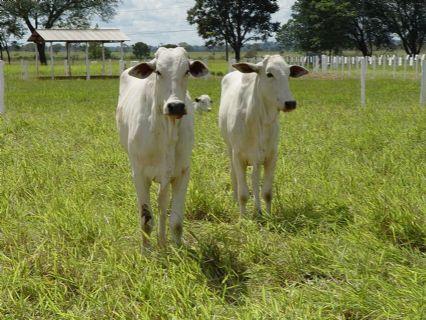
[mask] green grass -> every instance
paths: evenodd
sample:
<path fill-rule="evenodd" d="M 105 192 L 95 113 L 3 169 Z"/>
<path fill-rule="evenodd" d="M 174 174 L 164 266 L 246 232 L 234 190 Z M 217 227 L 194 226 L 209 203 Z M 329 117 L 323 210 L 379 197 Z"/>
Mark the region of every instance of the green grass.
<path fill-rule="evenodd" d="M 196 117 L 196 142 L 193 154 L 191 182 L 188 190 L 183 249 L 154 250 L 145 256 L 140 254 L 141 236 L 127 157 L 119 145 L 114 120 L 118 80 L 64 81 L 19 81 L 19 68 L 6 66 L 6 116 L 0 119 L 0 319 L 424 319 L 426 278 L 425 258 L 426 122 L 425 110 L 418 106 L 419 88 L 418 81 L 380 78 L 368 81 L 368 106 L 364 109 L 359 108 L 359 81 L 355 79 L 341 81 L 309 78 L 292 81 L 291 86 L 300 106 L 295 112 L 281 115 L 280 152 L 274 188 L 273 213 L 262 225 L 250 220 L 239 221 L 237 207 L 232 200 L 228 162 L 217 124 L 220 79 L 191 80 L 189 89 L 193 97 L 203 93 L 209 93 L 215 102 L 213 112 Z"/>

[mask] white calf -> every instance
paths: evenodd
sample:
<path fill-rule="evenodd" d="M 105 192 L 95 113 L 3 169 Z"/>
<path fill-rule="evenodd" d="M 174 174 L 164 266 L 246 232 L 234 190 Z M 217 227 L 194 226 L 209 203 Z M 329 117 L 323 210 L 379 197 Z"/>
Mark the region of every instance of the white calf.
<path fill-rule="evenodd" d="M 260 165 L 264 165 L 264 181 L 262 189 L 262 194 L 266 204 L 267 213 L 271 213 L 272 189 L 273 177 L 277 158 L 279 123 L 279 111 L 287 112 L 296 109 L 296 104 L 289 88 L 288 77 L 301 77 L 309 72 L 304 67 L 287 65 L 280 55 L 268 56 L 261 62 L 257 64 L 245 63 L 238 63 L 233 65 L 238 71 L 227 74 L 222 81 L 222 89 L 219 114 L 219 124 L 222 135 L 228 147 L 229 155 L 231 159 L 231 174 L 234 196 L 239 201 L 241 215 L 245 215 L 247 202 L 249 194 L 246 178 L 246 169 L 248 165 L 253 166 L 252 182 L 256 208 L 258 213 L 261 214 L 261 204 L 259 196 L 259 175 Z"/>
<path fill-rule="evenodd" d="M 148 246 L 153 224 L 152 210 L 150 203 L 150 186 L 153 180 L 160 184 L 158 200 L 159 212 L 159 245 L 164 246 L 166 242 L 166 215 L 169 204 L 169 188 L 171 184 L 172 192 L 170 226 L 172 237 L 175 243 L 179 245 L 181 241 L 185 199 L 190 169 L 190 160 L 193 142 L 193 108 L 187 92 L 188 74 L 198 77 L 208 74 L 208 69 L 202 62 L 189 60 L 186 51 L 182 48 L 167 49 L 159 48 L 152 61 L 141 63 L 123 72 L 120 79 L 120 92 L 116 118 L 121 143 L 128 154 L 132 170 L 133 179 L 135 184 L 143 234 L 143 246 Z"/>
<path fill-rule="evenodd" d="M 204 94 L 195 99 L 194 107 L 195 109 L 198 113 L 209 112 L 211 111 L 212 100 L 211 99 L 208 95 Z"/>

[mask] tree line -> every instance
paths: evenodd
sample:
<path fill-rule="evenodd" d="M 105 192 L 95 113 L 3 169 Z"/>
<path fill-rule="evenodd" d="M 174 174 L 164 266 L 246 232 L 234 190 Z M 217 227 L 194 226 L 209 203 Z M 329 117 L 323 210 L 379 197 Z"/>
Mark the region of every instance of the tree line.
<path fill-rule="evenodd" d="M 426 40 L 426 0 L 297 0 L 291 9 L 292 13 L 291 17 L 287 23 L 280 25 L 271 21 L 272 14 L 276 13 L 279 9 L 277 0 L 196 0 L 195 4 L 188 12 L 187 19 L 190 24 L 197 25 L 199 35 L 206 41 L 206 46 L 229 45 L 234 50 L 236 60 L 240 59 L 241 48 L 250 41 L 257 40 L 265 40 L 276 32 L 276 39 L 285 50 L 297 50 L 316 53 L 338 53 L 345 49 L 357 49 L 365 56 L 371 56 L 374 49 L 389 48 L 393 46 L 398 38 L 407 54 L 414 55 L 420 52 Z"/>

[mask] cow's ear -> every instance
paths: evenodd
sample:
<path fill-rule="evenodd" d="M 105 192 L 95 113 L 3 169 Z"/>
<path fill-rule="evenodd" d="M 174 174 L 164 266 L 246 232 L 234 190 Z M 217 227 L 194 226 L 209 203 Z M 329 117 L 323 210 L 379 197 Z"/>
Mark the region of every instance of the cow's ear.
<path fill-rule="evenodd" d="M 237 63 L 232 65 L 234 68 L 243 73 L 254 73 L 252 72 L 258 73 L 261 69 L 262 68 L 260 65 L 249 63 Z"/>
<path fill-rule="evenodd" d="M 192 76 L 197 77 L 201 77 L 205 76 L 210 73 L 209 72 L 208 67 L 202 62 L 198 60 L 192 60 L 194 61 L 190 61 L 190 72 Z"/>
<path fill-rule="evenodd" d="M 155 70 L 156 68 L 156 63 L 155 59 L 148 62 L 144 62 L 137 65 L 130 69 L 129 74 L 128 72 L 129 75 L 140 79 L 144 79 L 151 75 Z"/>
<path fill-rule="evenodd" d="M 292 65 L 291 67 L 290 65 L 290 77 L 297 78 L 305 75 L 309 73 L 306 69 L 300 66 L 296 65 Z"/>

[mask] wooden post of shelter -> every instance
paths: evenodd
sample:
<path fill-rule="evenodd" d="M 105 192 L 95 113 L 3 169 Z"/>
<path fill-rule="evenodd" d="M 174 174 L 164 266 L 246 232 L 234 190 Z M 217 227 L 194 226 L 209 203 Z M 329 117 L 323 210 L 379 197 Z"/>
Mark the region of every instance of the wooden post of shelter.
<path fill-rule="evenodd" d="M 124 60 L 124 54 L 123 41 L 121 41 L 120 44 L 120 74 L 124 71 L 125 67 Z"/>
<path fill-rule="evenodd" d="M 53 42 L 50 42 L 50 61 L 51 67 L 50 65 L 51 69 L 51 78 L 53 81 L 54 77 L 54 64 L 53 47 Z"/>
<path fill-rule="evenodd" d="M 4 95 L 5 89 L 4 90 L 5 85 L 4 76 L 4 61 L 0 60 L 0 114 L 3 114 L 5 111 Z"/>
<path fill-rule="evenodd" d="M 89 51 L 89 42 L 86 42 L 85 58 L 87 59 L 85 59 L 86 65 L 86 80 L 90 80 L 90 68 Z"/>
<path fill-rule="evenodd" d="M 67 68 L 66 75 L 70 77 L 72 75 L 71 70 L 71 46 L 70 42 L 66 42 L 66 60 Z"/>
<path fill-rule="evenodd" d="M 105 49 L 104 42 L 101 43 L 102 53 L 102 76 L 105 76 Z"/>

